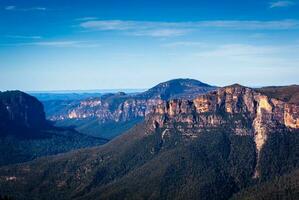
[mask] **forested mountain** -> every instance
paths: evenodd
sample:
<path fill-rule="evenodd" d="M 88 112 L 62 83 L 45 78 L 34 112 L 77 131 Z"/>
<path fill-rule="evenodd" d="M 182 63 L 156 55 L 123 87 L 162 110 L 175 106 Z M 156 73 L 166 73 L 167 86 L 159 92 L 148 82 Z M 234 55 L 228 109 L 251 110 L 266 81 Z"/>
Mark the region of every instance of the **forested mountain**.
<path fill-rule="evenodd" d="M 0 165 L 4 165 L 9 164 L 27 161 L 42 156 L 55 154 L 75 149 L 98 145 L 107 142 L 107 140 L 92 137 L 84 135 L 72 129 L 58 128 L 51 125 L 46 119 L 42 104 L 35 98 L 27 94 L 20 91 L 9 91 L 5 92 L 0 92 Z"/>
<path fill-rule="evenodd" d="M 76 151 L 52 157 L 41 158 L 28 163 L 0 168 L 0 193 L 20 199 L 231 199 L 271 199 L 270 192 L 275 191 L 280 199 L 291 199 L 298 194 L 299 188 L 298 180 L 288 178 L 293 175 L 297 176 L 297 172 L 299 165 L 299 105 L 283 101 L 263 94 L 256 90 L 241 86 L 236 84 L 213 91 L 190 100 L 184 99 L 164 101 L 153 109 L 147 116 L 145 121 L 135 126 L 126 133 L 100 147 Z"/>
<path fill-rule="evenodd" d="M 291 103 L 299 104 L 299 85 L 292 85 L 288 86 L 275 86 L 265 87 L 257 89 L 260 92 L 270 97 L 275 98 Z"/>

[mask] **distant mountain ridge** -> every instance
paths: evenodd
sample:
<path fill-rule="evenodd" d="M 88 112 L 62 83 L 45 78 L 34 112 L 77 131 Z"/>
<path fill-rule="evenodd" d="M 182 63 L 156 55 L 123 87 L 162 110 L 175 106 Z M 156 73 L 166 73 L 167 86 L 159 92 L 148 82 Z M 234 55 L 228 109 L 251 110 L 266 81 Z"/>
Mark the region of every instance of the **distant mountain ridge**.
<path fill-rule="evenodd" d="M 127 132 L 101 147 L 72 152 L 49 158 L 38 159 L 30 163 L 0 168 L 0 193 L 18 198 L 48 199 L 187 199 L 222 200 L 239 197 L 244 200 L 249 196 L 259 199 L 269 199 L 276 186 L 281 188 L 277 197 L 294 198 L 299 191 L 299 185 L 296 177 L 290 180 L 289 176 L 298 174 L 299 164 L 299 105 L 267 96 L 254 89 L 235 84 L 198 96 L 192 100 L 182 99 L 172 99 L 155 106 L 142 123 L 135 126 Z M 263 189 L 256 189 L 260 184 Z"/>
<path fill-rule="evenodd" d="M 48 119 L 55 121 L 58 126 L 75 126 L 78 130 L 88 134 L 109 138 L 113 138 L 134 125 L 145 117 L 148 113 L 152 111 L 152 107 L 164 101 L 175 98 L 186 99 L 191 99 L 199 95 L 216 89 L 217 88 L 193 79 L 176 79 L 161 83 L 154 87 L 144 92 L 136 94 L 128 94 L 121 92 L 113 94 L 106 94 L 97 98 L 89 98 L 85 100 L 73 102 L 65 102 L 64 106 L 58 109 L 53 112 L 53 106 L 54 102 L 44 102 L 48 115 Z M 112 126 L 120 128 L 112 130 L 113 134 L 106 131 L 106 129 L 110 129 Z"/>

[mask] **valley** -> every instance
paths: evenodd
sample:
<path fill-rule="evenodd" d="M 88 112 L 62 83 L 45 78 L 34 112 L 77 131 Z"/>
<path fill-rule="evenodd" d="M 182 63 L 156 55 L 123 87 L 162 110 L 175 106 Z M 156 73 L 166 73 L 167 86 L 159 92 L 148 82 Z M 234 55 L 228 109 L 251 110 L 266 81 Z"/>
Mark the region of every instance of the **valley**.
<path fill-rule="evenodd" d="M 299 165 L 299 150 L 298 146 L 299 138 L 299 103 L 276 97 L 283 96 L 289 88 L 285 87 L 271 95 L 267 96 L 268 88 L 253 89 L 236 84 L 230 86 L 218 88 L 204 94 L 200 94 L 193 98 L 178 98 L 163 100 L 152 108 L 142 121 L 133 126 L 129 130 L 102 146 L 74 151 L 68 153 L 50 157 L 43 157 L 27 163 L 0 167 L 0 193 L 19 199 L 150 199 L 246 199 L 260 199 L 267 198 L 275 191 L 278 196 L 293 198 L 298 194 L 299 186 L 296 181 L 296 175 Z M 299 86 L 296 90 L 292 89 L 292 95 L 299 94 Z M 281 190 L 274 189 L 278 186 Z"/>

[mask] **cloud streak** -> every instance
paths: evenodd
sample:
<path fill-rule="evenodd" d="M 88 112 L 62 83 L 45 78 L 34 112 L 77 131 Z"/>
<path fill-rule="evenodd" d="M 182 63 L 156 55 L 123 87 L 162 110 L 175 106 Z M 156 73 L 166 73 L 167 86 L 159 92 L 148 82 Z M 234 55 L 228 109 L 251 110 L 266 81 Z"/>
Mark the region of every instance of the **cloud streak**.
<path fill-rule="evenodd" d="M 32 35 L 34 36 L 24 35 L 6 35 L 7 38 L 22 39 L 42 39 L 42 37 L 40 36 L 36 36 Z"/>
<path fill-rule="evenodd" d="M 286 7 L 293 6 L 295 3 L 292 1 L 274 1 L 276 2 L 271 2 L 269 6 L 271 8 L 277 8 Z"/>
<path fill-rule="evenodd" d="M 184 35 L 190 32 L 198 30 L 214 29 L 227 30 L 280 30 L 299 29 L 299 20 L 289 20 L 267 21 L 252 21 L 246 20 L 242 21 L 236 20 L 222 20 L 208 21 L 186 22 L 162 22 L 144 21 L 110 20 L 90 20 L 79 23 L 79 26 L 85 30 L 102 31 L 114 31 L 125 32 L 132 35 L 143 36 L 161 37 L 178 36 Z"/>
<path fill-rule="evenodd" d="M 99 18 L 95 17 L 82 17 L 80 18 L 76 18 L 75 21 L 85 21 L 96 20 Z"/>
<path fill-rule="evenodd" d="M 191 31 L 187 29 L 154 29 L 152 30 L 138 31 L 131 34 L 138 36 L 143 36 L 160 37 L 167 37 L 180 36 L 184 35 L 189 32 Z"/>
<path fill-rule="evenodd" d="M 299 49 L 299 45 L 291 45 L 269 46 L 264 46 L 244 44 L 225 44 L 214 47 L 210 47 L 210 49 L 203 49 L 202 51 L 192 54 L 200 59 L 204 59 L 219 60 L 223 62 L 247 63 L 249 63 L 253 66 L 269 66 L 274 67 L 276 66 L 293 67 L 297 68 L 299 59 L 295 56 Z"/>
<path fill-rule="evenodd" d="M 37 7 L 39 6 L 35 7 L 25 8 L 20 8 L 16 6 L 12 5 L 8 6 L 7 5 L 4 9 L 7 11 L 45 11 L 48 9 L 44 7 Z"/>
<path fill-rule="evenodd" d="M 193 47 L 191 46 L 202 47 L 207 45 L 201 42 L 187 41 L 179 41 L 181 42 L 176 42 L 168 43 L 161 45 L 164 47 Z"/>
<path fill-rule="evenodd" d="M 90 41 L 72 40 L 58 40 L 56 41 L 45 41 L 33 42 L 21 43 L 5 44 L 1 44 L 1 46 L 36 46 L 47 47 L 66 48 L 88 48 L 97 47 L 100 45 L 94 41 Z"/>
<path fill-rule="evenodd" d="M 84 48 L 95 47 L 99 46 L 98 44 L 90 42 L 91 41 L 75 41 L 77 40 L 71 41 L 68 40 L 64 41 L 46 41 L 31 43 L 29 45 L 41 46 L 52 47 L 71 47 Z"/>

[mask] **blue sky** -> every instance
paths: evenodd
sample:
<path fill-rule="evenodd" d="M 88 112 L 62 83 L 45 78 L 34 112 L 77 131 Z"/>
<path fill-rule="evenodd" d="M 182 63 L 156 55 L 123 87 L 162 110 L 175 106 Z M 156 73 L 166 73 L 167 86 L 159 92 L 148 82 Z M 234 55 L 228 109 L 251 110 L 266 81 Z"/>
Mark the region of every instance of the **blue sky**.
<path fill-rule="evenodd" d="M 235 0 L 210 1 L 142 0 L 102 0 L 98 1 L 84 0 L 45 0 L 19 1 L 0 0 L 0 90 L 18 89 L 27 91 L 42 90 L 55 90 L 133 88 L 148 88 L 160 82 L 175 78 L 194 78 L 215 85 L 223 86 L 235 83 L 251 86 L 276 85 L 299 84 L 299 1 Z"/>

